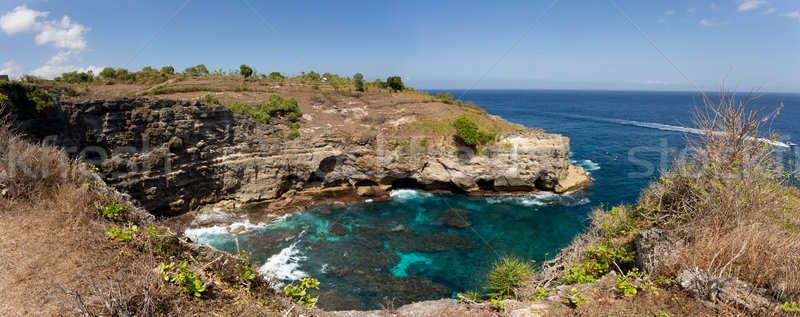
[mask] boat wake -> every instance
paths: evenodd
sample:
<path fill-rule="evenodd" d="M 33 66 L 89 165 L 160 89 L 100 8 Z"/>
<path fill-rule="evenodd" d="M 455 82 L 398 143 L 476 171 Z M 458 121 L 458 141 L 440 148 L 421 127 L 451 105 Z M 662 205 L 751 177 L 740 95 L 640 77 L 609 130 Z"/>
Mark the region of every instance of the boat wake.
<path fill-rule="evenodd" d="M 621 119 L 590 116 L 571 114 L 549 112 L 549 114 L 570 118 L 580 119 L 601 122 L 646 128 L 655 129 L 666 131 L 674 131 L 698 135 L 702 135 L 704 132 L 700 129 L 679 126 L 657 123 Z M 764 138 L 760 138 L 757 140 L 777 147 L 790 148 L 797 145 L 788 141 L 784 142 L 771 140 Z M 719 134 L 723 132 L 715 132 Z"/>

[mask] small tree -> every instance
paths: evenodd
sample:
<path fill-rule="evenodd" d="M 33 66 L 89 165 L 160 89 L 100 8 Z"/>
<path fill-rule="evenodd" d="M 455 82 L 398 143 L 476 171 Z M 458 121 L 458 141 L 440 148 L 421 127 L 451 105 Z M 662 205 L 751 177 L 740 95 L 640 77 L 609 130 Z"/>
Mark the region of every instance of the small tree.
<path fill-rule="evenodd" d="M 285 78 L 281 73 L 277 72 L 272 72 L 268 75 L 268 79 L 271 80 L 282 80 Z"/>
<path fill-rule="evenodd" d="M 392 76 L 388 77 L 386 82 L 387 86 L 393 90 L 394 91 L 400 91 L 405 89 L 405 87 L 400 76 Z"/>
<path fill-rule="evenodd" d="M 165 75 L 172 76 L 170 75 L 174 75 L 175 71 L 174 67 L 172 66 L 165 66 L 161 68 L 160 72 Z"/>
<path fill-rule="evenodd" d="M 240 72 L 243 77 L 248 78 L 252 76 L 254 72 L 252 68 L 247 65 L 243 64 L 240 67 Z"/>
<path fill-rule="evenodd" d="M 207 75 L 209 74 L 209 70 L 207 68 L 204 64 L 198 64 L 196 67 L 197 70 L 200 75 Z"/>
<path fill-rule="evenodd" d="M 100 78 L 106 80 L 112 80 L 116 78 L 116 72 L 113 68 L 109 67 L 105 67 L 99 74 Z"/>
<path fill-rule="evenodd" d="M 355 87 L 357 91 L 364 91 L 364 76 L 360 73 L 356 73 L 353 77 L 353 82 Z"/>

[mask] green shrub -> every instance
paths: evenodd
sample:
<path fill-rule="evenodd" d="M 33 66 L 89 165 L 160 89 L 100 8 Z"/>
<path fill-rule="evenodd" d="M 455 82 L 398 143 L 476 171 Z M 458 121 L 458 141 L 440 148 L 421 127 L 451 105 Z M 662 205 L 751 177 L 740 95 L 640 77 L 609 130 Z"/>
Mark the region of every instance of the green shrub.
<path fill-rule="evenodd" d="M 480 131 L 478 130 L 478 126 L 469 118 L 462 116 L 454 121 L 453 124 L 456 129 L 456 136 L 463 142 L 468 145 L 473 146 L 490 143 L 494 140 L 496 134 Z"/>
<path fill-rule="evenodd" d="M 252 105 L 242 104 L 235 102 L 227 106 L 232 112 L 251 118 L 260 123 L 268 123 L 272 117 L 276 117 L 283 116 L 292 121 L 297 119 L 302 116 L 302 112 L 297 104 L 296 98 L 284 98 L 276 94 L 270 96 L 268 101 L 259 105 Z"/>
<path fill-rule="evenodd" d="M 38 111 L 42 111 L 53 106 L 54 104 L 52 97 L 49 92 L 39 87 L 32 87 L 26 92 L 26 96 L 29 100 L 35 104 L 35 109 Z"/>
<path fill-rule="evenodd" d="M 237 279 L 240 284 L 248 288 L 256 277 L 255 271 L 254 273 L 252 266 L 252 262 L 245 251 L 241 251 L 241 256 L 242 260 L 237 267 L 238 274 L 237 275 Z"/>
<path fill-rule="evenodd" d="M 586 304 L 585 300 L 579 296 L 579 291 L 576 287 L 572 287 L 569 292 L 568 295 L 563 302 L 569 306 L 576 308 Z"/>
<path fill-rule="evenodd" d="M 90 70 L 88 73 L 82 72 L 72 71 L 74 72 L 70 72 L 62 73 L 61 77 L 56 77 L 54 80 L 56 81 L 75 84 L 82 83 L 86 83 L 93 82 L 94 77 Z"/>
<path fill-rule="evenodd" d="M 387 78 L 386 83 L 387 87 L 393 90 L 394 91 L 401 91 L 405 89 L 405 87 L 400 76 L 391 76 Z"/>
<path fill-rule="evenodd" d="M 8 96 L 4 95 L 5 94 L 0 93 L 0 107 L 3 107 L 7 105 L 9 100 Z"/>
<path fill-rule="evenodd" d="M 364 90 L 364 76 L 360 73 L 356 73 L 353 77 L 353 83 L 356 90 L 359 91 L 363 92 Z"/>
<path fill-rule="evenodd" d="M 208 104 L 221 104 L 220 100 L 216 97 L 209 94 L 206 94 L 198 99 L 200 102 Z"/>
<path fill-rule="evenodd" d="M 107 237 L 115 240 L 118 242 L 126 242 L 132 240 L 135 235 L 139 233 L 139 227 L 131 223 L 128 228 L 123 230 L 116 226 L 114 226 L 108 230 L 105 234 Z"/>
<path fill-rule="evenodd" d="M 514 290 L 522 285 L 532 274 L 533 270 L 529 263 L 514 257 L 504 257 L 495 263 L 488 276 L 488 283 L 486 288 L 491 291 L 491 295 L 495 297 L 505 297 L 513 294 Z"/>
<path fill-rule="evenodd" d="M 241 65 L 240 66 L 240 73 L 243 77 L 248 78 L 252 76 L 254 72 L 252 68 L 247 65 L 243 64 Z"/>
<path fill-rule="evenodd" d="M 112 201 L 102 208 L 102 213 L 106 218 L 110 219 L 114 218 L 118 216 L 124 211 L 127 209 L 127 206 L 122 205 L 121 206 L 117 200 L 112 200 Z"/>
<path fill-rule="evenodd" d="M 170 76 L 174 75 L 175 71 L 174 67 L 172 66 L 163 66 L 160 71 L 160 73 L 165 75 Z"/>
<path fill-rule="evenodd" d="M 615 289 L 621 294 L 626 295 L 636 295 L 638 292 L 637 288 L 633 285 L 631 281 L 637 278 L 636 274 L 634 272 L 630 272 L 626 275 L 620 274 L 616 276 L 617 281 Z"/>
<path fill-rule="evenodd" d="M 184 71 L 184 74 L 192 76 L 198 76 L 202 75 L 202 76 L 210 74 L 207 68 L 204 64 L 199 64 L 199 65 L 187 67 Z"/>
<path fill-rule="evenodd" d="M 593 214 L 593 221 L 601 231 L 602 234 L 606 236 L 613 237 L 620 235 L 624 235 L 630 232 L 634 229 L 634 220 L 631 214 L 625 206 L 613 207 L 610 211 L 606 212 L 599 210 Z"/>
<path fill-rule="evenodd" d="M 592 283 L 596 281 L 596 280 L 592 274 L 588 273 L 586 269 L 582 266 L 577 264 L 573 264 L 572 266 L 564 271 L 563 276 L 564 281 L 568 284 L 579 284 Z"/>
<path fill-rule="evenodd" d="M 457 293 L 457 298 L 458 296 L 459 301 L 464 302 L 464 301 L 478 303 L 483 301 L 485 296 L 483 294 L 476 290 L 473 290 L 462 293 Z"/>
<path fill-rule="evenodd" d="M 100 78 L 106 80 L 114 80 L 116 77 L 116 72 L 114 68 L 110 67 L 105 67 L 99 74 Z"/>
<path fill-rule="evenodd" d="M 451 92 L 446 92 L 448 93 L 439 93 L 433 98 L 437 101 L 449 104 L 453 103 L 454 96 L 453 95 Z"/>
<path fill-rule="evenodd" d="M 303 74 L 303 79 L 307 81 L 320 81 L 322 77 L 321 76 L 321 75 L 312 70 L 309 73 Z"/>
<path fill-rule="evenodd" d="M 192 272 L 187 266 L 189 262 L 185 261 L 177 265 L 173 261 L 168 265 L 161 264 L 160 269 L 160 275 L 165 281 L 173 283 L 181 287 L 184 293 L 193 296 L 198 297 L 202 296 L 202 293 L 207 291 L 197 273 Z"/>
<path fill-rule="evenodd" d="M 314 307 L 319 298 L 315 297 L 312 297 L 308 292 L 309 289 L 319 289 L 319 280 L 312 278 L 300 278 L 300 284 L 297 285 L 293 284 L 289 284 L 284 287 L 284 295 L 288 297 L 292 301 L 302 306 L 307 307 Z"/>
<path fill-rule="evenodd" d="M 784 304 L 780 306 L 780 309 L 785 312 L 789 313 L 793 312 L 796 313 L 800 312 L 800 307 L 798 307 L 798 303 L 794 301 L 790 302 L 786 301 L 788 302 L 784 302 Z"/>
<path fill-rule="evenodd" d="M 550 292 L 554 291 L 556 289 L 552 288 L 548 289 L 542 288 L 536 288 L 534 295 L 531 298 L 532 301 L 537 301 L 548 296 L 549 296 Z"/>
<path fill-rule="evenodd" d="M 272 72 L 268 75 L 268 79 L 271 80 L 281 80 L 285 79 L 285 76 L 278 72 Z"/>

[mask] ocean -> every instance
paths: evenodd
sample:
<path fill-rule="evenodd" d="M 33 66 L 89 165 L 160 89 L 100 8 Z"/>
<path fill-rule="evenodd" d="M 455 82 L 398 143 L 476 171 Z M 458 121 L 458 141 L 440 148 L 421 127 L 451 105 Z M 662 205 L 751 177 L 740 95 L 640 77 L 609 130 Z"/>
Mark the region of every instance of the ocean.
<path fill-rule="evenodd" d="M 459 292 L 474 290 L 481 291 L 493 262 L 504 256 L 515 256 L 536 265 L 553 256 L 586 228 L 589 214 L 593 209 L 636 202 L 643 189 L 676 159 L 685 155 L 686 137 L 692 137 L 692 113 L 702 101 L 701 94 L 693 92 L 666 92 L 535 90 L 448 90 L 462 100 L 475 103 L 489 112 L 513 122 L 568 136 L 571 141 L 570 161 L 588 171 L 592 180 L 591 187 L 561 195 L 543 193 L 521 196 L 471 197 L 455 194 L 433 194 L 407 189 L 392 191 L 392 201 L 357 204 L 340 207 L 321 205 L 290 215 L 269 224 L 235 224 L 247 228 L 247 234 L 238 236 L 240 246 L 252 254 L 262 273 L 273 278 L 273 285 L 277 287 L 302 277 L 314 277 L 321 281 L 319 306 L 326 309 L 375 309 L 429 299 L 455 296 Z M 762 94 L 751 104 L 754 108 L 772 112 L 784 103 L 781 113 L 771 126 L 781 136 L 776 147 L 791 168 L 795 168 L 800 151 L 793 143 L 800 143 L 800 94 Z M 221 227 L 187 230 L 190 237 L 221 249 L 235 251 L 234 237 Z M 458 226 L 446 225 L 456 214 L 468 222 Z"/>

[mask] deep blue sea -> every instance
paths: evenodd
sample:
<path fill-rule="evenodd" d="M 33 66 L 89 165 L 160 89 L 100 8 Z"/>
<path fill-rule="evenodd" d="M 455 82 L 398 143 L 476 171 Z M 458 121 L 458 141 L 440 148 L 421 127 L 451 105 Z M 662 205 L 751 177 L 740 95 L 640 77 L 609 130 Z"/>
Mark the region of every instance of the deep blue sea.
<path fill-rule="evenodd" d="M 319 307 L 328 309 L 377 309 L 391 301 L 396 306 L 416 301 L 454 296 L 457 292 L 482 289 L 492 263 L 501 256 L 512 255 L 538 263 L 554 255 L 586 227 L 588 214 L 595 208 L 635 202 L 641 192 L 685 147 L 683 126 L 691 126 L 691 113 L 701 101 L 700 94 L 689 92 L 559 91 L 486 90 L 452 91 L 455 96 L 475 103 L 488 111 L 513 122 L 568 136 L 571 141 L 571 160 L 588 171 L 593 181 L 590 188 L 562 195 L 543 193 L 521 196 L 471 197 L 454 194 L 430 194 L 412 190 L 396 190 L 391 201 L 350 205 L 345 207 L 317 206 L 268 224 L 238 224 L 247 231 L 237 236 L 241 247 L 252 253 L 265 275 L 274 277 L 276 287 L 307 275 L 321 280 Z M 800 143 L 800 94 L 764 94 L 752 104 L 770 111 L 785 105 L 773 126 L 784 144 Z M 235 251 L 234 237 L 222 227 L 186 231 L 195 239 L 222 249 Z M 780 147 L 787 160 L 796 157 L 799 150 L 795 147 Z M 469 222 L 458 226 L 447 225 L 456 214 Z"/>

